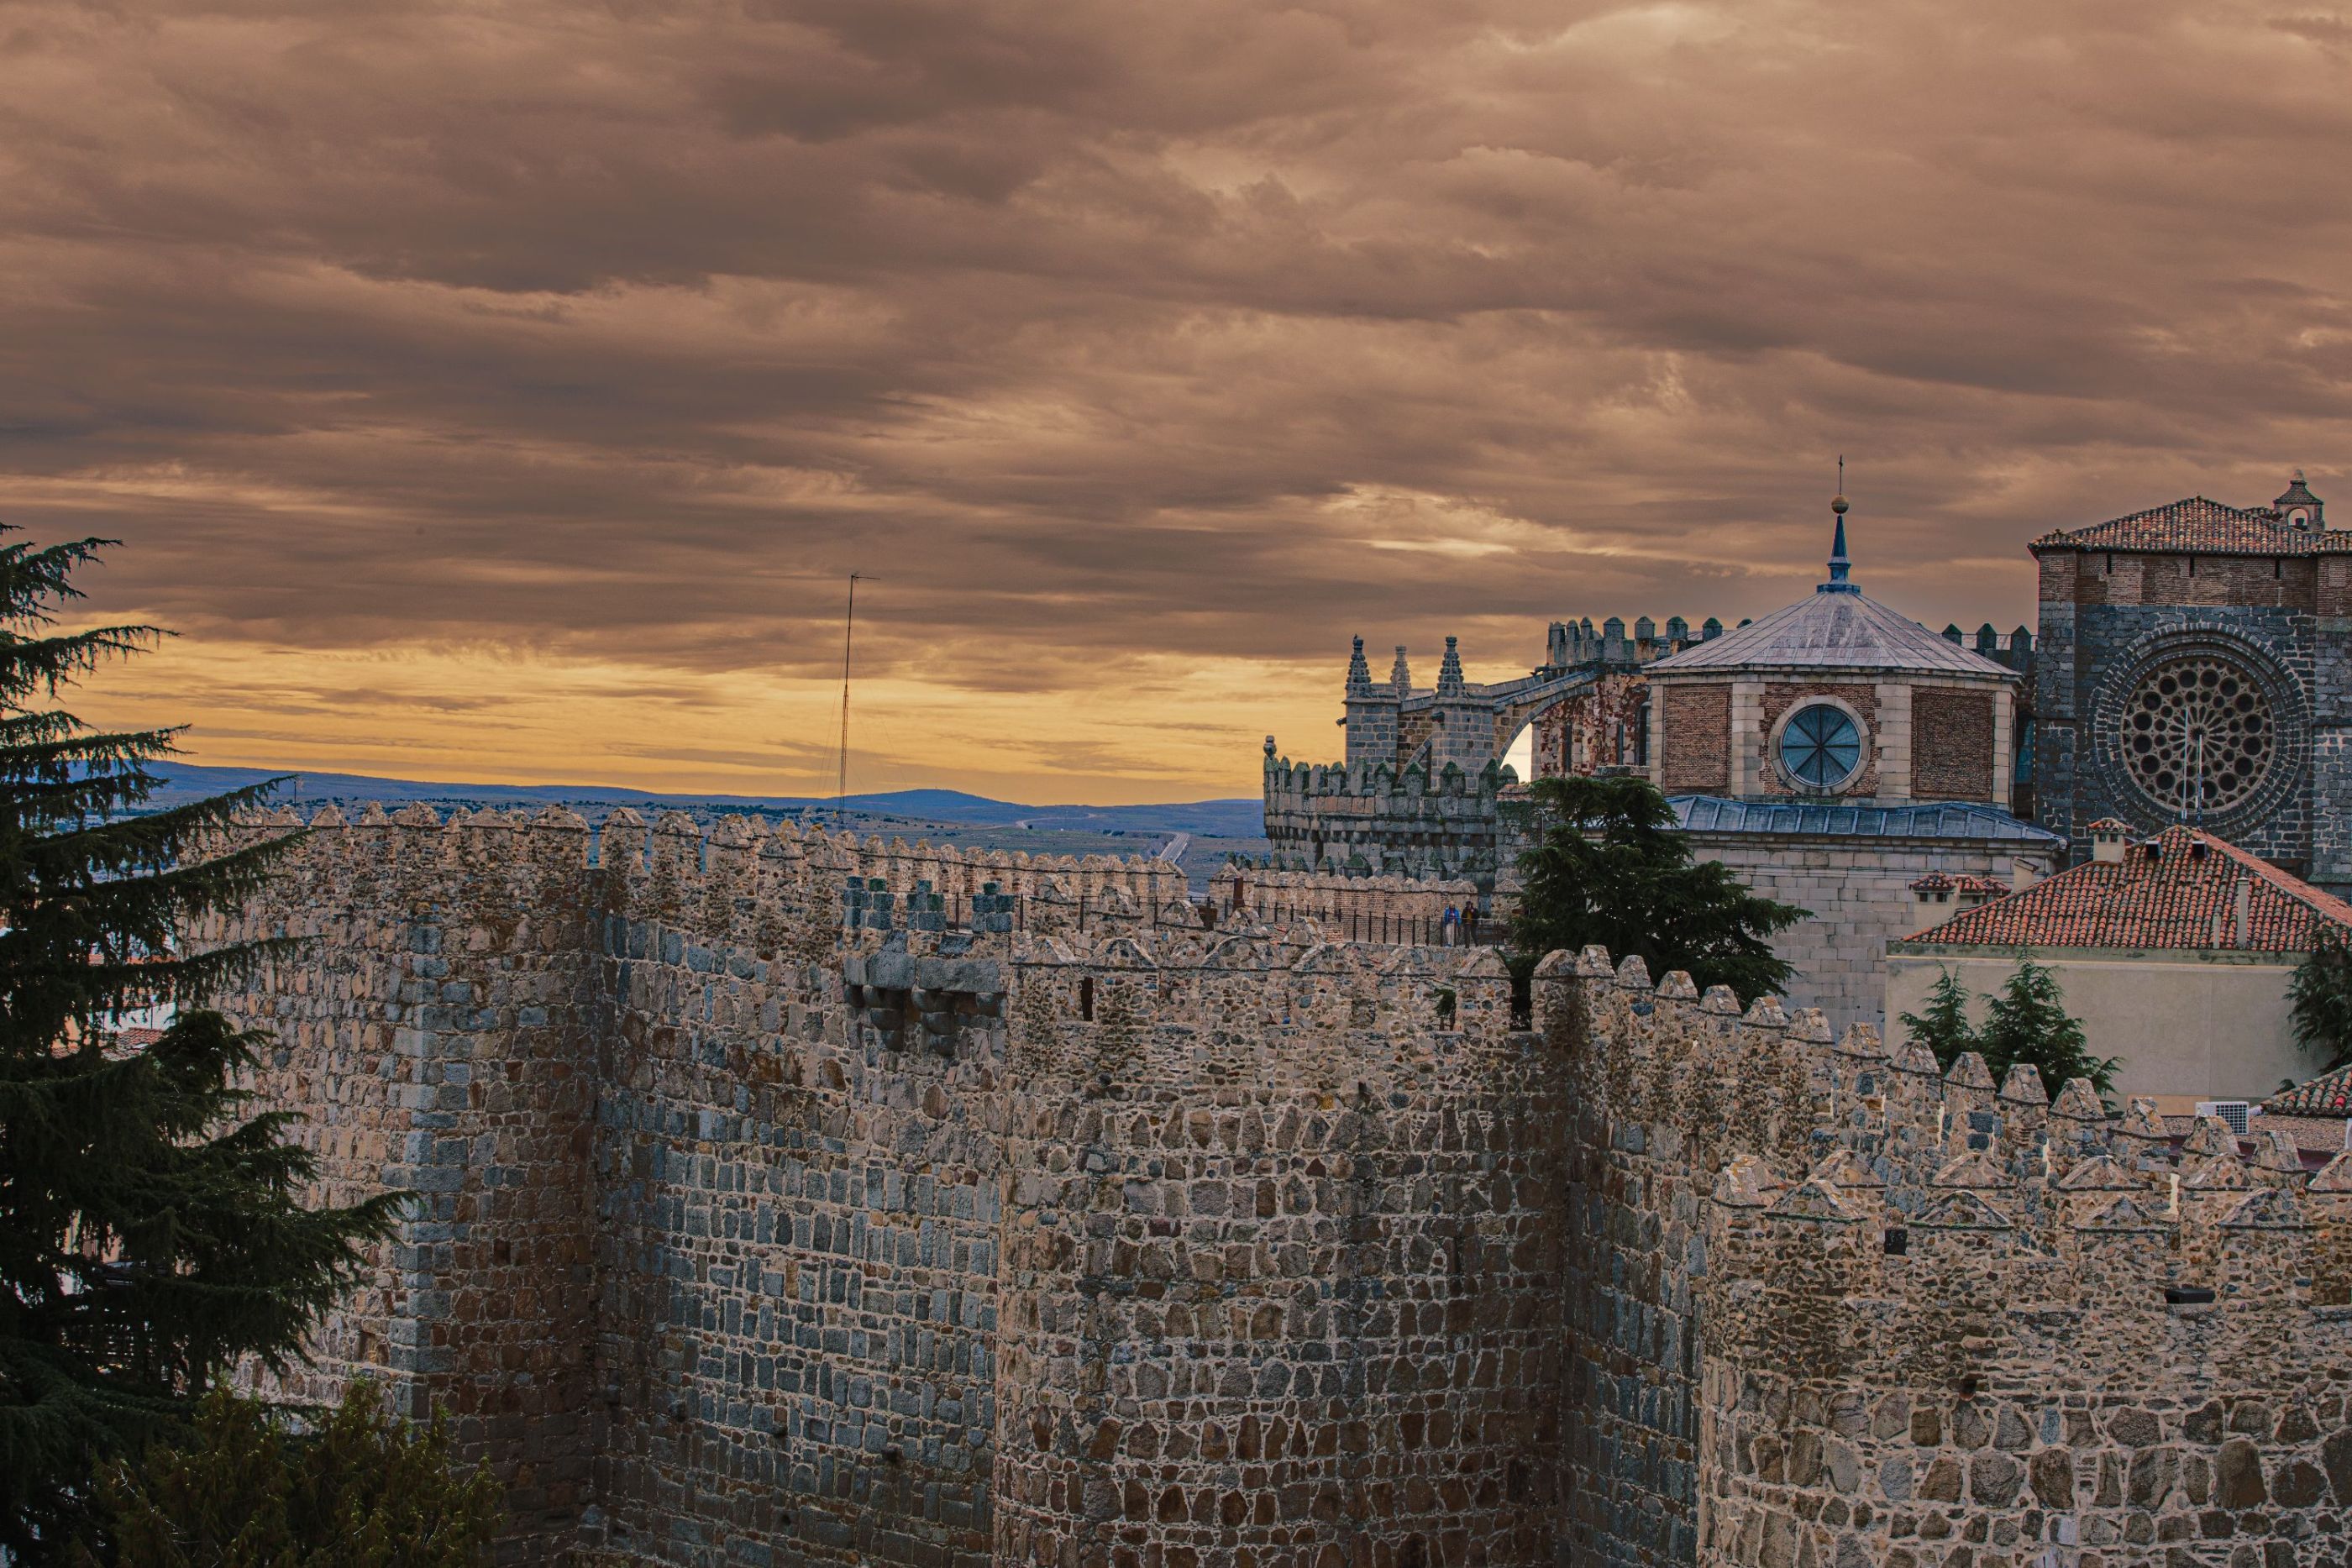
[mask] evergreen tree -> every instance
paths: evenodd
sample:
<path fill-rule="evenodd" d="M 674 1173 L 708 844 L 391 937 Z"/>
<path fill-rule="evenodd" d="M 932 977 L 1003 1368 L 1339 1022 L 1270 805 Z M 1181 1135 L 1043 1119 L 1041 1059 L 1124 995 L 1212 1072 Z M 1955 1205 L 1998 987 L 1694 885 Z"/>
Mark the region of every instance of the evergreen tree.
<path fill-rule="evenodd" d="M 2024 1062 L 2037 1068 L 2046 1089 L 2053 1094 L 2071 1078 L 2084 1077 L 2103 1097 L 2111 1092 L 2116 1059 L 2090 1056 L 2082 1025 L 2063 1009 L 2062 987 L 2049 970 L 2021 956 L 2018 967 L 1992 1001 L 1984 1027 L 1979 1033 L 1979 1046 L 1997 1084 L 2014 1063 Z"/>
<path fill-rule="evenodd" d="M 1899 1019 L 1910 1040 L 1928 1046 L 1940 1067 L 1948 1069 L 1962 1052 L 1981 1049 L 1975 1030 L 1967 1017 L 1968 991 L 1954 972 L 1946 968 L 1930 992 L 1924 1013 L 1903 1013 Z"/>
<path fill-rule="evenodd" d="M 174 1444 L 155 1446 L 137 1463 L 117 1462 L 100 1481 L 99 1515 L 119 1568 L 211 1568 L 216 1564 L 249 1564 L 260 1568 L 466 1568 L 484 1562 L 499 1521 L 501 1489 L 485 1465 L 461 1474 L 451 1464 L 452 1436 L 444 1412 L 421 1431 L 386 1413 L 379 1389 L 361 1378 L 312 1430 L 297 1430 L 284 1415 L 222 1387 L 205 1396 L 190 1432 Z"/>
<path fill-rule="evenodd" d="M 1742 886 L 1718 862 L 1696 862 L 1663 794 L 1641 778 L 1541 778 L 1530 787 L 1536 841 L 1519 858 L 1523 891 L 1511 935 L 1514 969 L 1523 977 L 1544 953 L 1601 943 L 1616 960 L 1638 955 L 1656 977 L 1673 969 L 1686 970 L 1698 986 L 1727 985 L 1745 1001 L 1781 989 L 1793 971 L 1769 947 L 1769 937 L 1806 916 L 1809 911 L 1760 897 Z"/>
<path fill-rule="evenodd" d="M 2326 926 L 2291 979 L 2289 992 L 2293 1029 L 2299 1043 L 2325 1059 L 2324 1072 L 2352 1063 L 2352 945 L 2338 927 Z"/>
<path fill-rule="evenodd" d="M 284 1115 L 237 1116 L 246 1097 L 232 1082 L 258 1041 L 195 1005 L 264 954 L 253 944 L 188 953 L 174 945 L 193 918 L 235 906 L 259 885 L 282 844 L 225 850 L 217 834 L 232 815 L 260 799 L 260 788 L 142 813 L 159 780 L 147 766 L 173 751 L 172 730 L 95 731 L 54 705 L 59 691 L 106 660 L 148 648 L 160 633 L 142 625 L 57 632 L 72 576 L 107 540 L 37 548 L 16 538 L 0 545 L 0 1553 L 28 1563 L 56 1560 L 89 1499 L 94 1469 L 185 1415 L 215 1371 L 246 1354 L 283 1366 L 311 1321 L 359 1266 L 361 1242 L 388 1233 L 396 1198 L 311 1211 L 294 1197 L 313 1163 L 284 1140 Z M 125 1050 L 114 1020 L 156 1005 L 179 1009 L 158 1041 Z"/>

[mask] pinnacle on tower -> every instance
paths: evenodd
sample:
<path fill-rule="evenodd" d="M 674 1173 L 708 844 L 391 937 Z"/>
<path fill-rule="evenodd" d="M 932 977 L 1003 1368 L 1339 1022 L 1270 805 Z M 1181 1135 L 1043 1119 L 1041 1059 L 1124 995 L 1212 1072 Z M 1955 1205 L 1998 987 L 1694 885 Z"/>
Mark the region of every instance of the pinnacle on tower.
<path fill-rule="evenodd" d="M 1364 643 L 1360 635 L 1353 639 L 1352 651 L 1348 671 L 1346 690 L 1351 695 L 1367 694 L 1371 690 L 1371 682 L 1364 652 Z"/>
<path fill-rule="evenodd" d="M 1391 678 L 1395 694 L 1400 699 L 1411 695 L 1411 677 L 1405 645 L 1400 644 L 1395 646 L 1395 657 Z"/>
<path fill-rule="evenodd" d="M 1462 695 L 1466 690 L 1457 648 L 1457 639 L 1450 634 L 1445 641 L 1445 650 L 1436 689 L 1438 695 Z"/>

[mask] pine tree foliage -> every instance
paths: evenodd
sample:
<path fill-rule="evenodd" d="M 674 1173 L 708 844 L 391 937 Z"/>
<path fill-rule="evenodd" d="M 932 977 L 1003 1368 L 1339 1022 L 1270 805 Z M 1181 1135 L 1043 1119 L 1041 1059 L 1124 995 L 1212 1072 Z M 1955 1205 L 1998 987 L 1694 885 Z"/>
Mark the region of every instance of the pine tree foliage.
<path fill-rule="evenodd" d="M 1948 1069 L 1960 1054 L 1981 1048 L 1967 1014 L 1969 992 L 1953 970 L 1946 969 L 1930 991 L 1924 1012 L 1901 1014 L 1899 1019 L 1910 1040 L 1928 1046 L 1941 1068 Z"/>
<path fill-rule="evenodd" d="M 485 1465 L 461 1473 L 451 1463 L 452 1433 L 442 1411 L 422 1431 L 387 1413 L 378 1388 L 361 1378 L 312 1430 L 298 1430 L 287 1415 L 219 1387 L 202 1401 L 190 1435 L 151 1448 L 140 1462 L 112 1465 L 100 1485 L 99 1516 L 117 1568 L 208 1568 L 233 1563 L 265 1568 L 465 1568 L 485 1562 L 500 1518 L 501 1488 Z"/>
<path fill-rule="evenodd" d="M 1989 994 L 1990 1007 L 1982 1028 L 1972 1026 L 1968 1018 L 1969 992 L 1953 971 L 1947 969 L 1931 989 L 1925 1010 L 1898 1017 L 1910 1040 L 1929 1046 L 1940 1067 L 1948 1069 L 1965 1051 L 1979 1052 L 1997 1084 L 2020 1061 L 2035 1067 L 2046 1090 L 2053 1094 L 2072 1078 L 2085 1078 L 2103 1097 L 2110 1093 L 2117 1059 L 2091 1056 L 2083 1027 L 2063 1007 L 2063 988 L 2053 972 L 2021 954 L 2018 966 L 1998 993 Z"/>
<path fill-rule="evenodd" d="M 2085 1078 L 2103 1097 L 2112 1092 L 2114 1071 L 2120 1058 L 2097 1058 L 2087 1052 L 2085 1034 L 2079 1021 L 2064 1010 L 2062 987 L 2051 970 L 2021 956 L 2016 969 L 1991 999 L 1986 1020 L 1978 1036 L 1978 1046 L 1998 1083 L 2016 1063 L 2024 1062 L 2037 1068 L 2045 1088 L 2053 1093 L 2070 1079 Z"/>
<path fill-rule="evenodd" d="M 268 955 L 267 944 L 184 952 L 179 936 L 199 916 L 234 907 L 259 885 L 284 844 L 224 849 L 220 830 L 267 786 L 142 813 L 159 781 L 148 766 L 173 752 L 173 730 L 95 730 L 55 705 L 59 693 L 107 660 L 147 649 L 161 633 L 136 624 L 61 632 L 57 613 L 76 594 L 70 577 L 106 540 L 36 547 L 0 531 L 0 1548 L 26 1563 L 53 1560 L 88 1496 L 94 1468 L 185 1414 L 214 1371 L 246 1354 L 283 1366 L 310 1322 L 356 1270 L 363 1241 L 388 1234 L 398 1199 L 385 1197 L 348 1208 L 305 1209 L 295 1197 L 313 1164 L 285 1140 L 285 1116 L 238 1116 L 247 1097 L 234 1082 L 259 1042 L 196 1004 Z M 156 1043 L 130 1051 L 114 1025 L 122 1015 L 162 1003 L 180 1009 Z"/>
<path fill-rule="evenodd" d="M 2291 979 L 2289 992 L 2293 1030 L 2299 1043 L 2324 1059 L 2323 1072 L 2352 1063 L 2352 945 L 2339 928 L 2326 926 Z"/>
<path fill-rule="evenodd" d="M 1527 969 L 1546 952 L 1603 945 L 1616 960 L 1638 955 L 1656 977 L 1675 969 L 1687 970 L 1697 986 L 1728 985 L 1744 1002 L 1784 988 L 1793 971 L 1771 952 L 1769 938 L 1810 913 L 1750 893 L 1718 862 L 1696 861 L 1664 795 L 1643 779 L 1614 778 L 1541 778 L 1530 787 L 1536 841 L 1520 857 L 1521 900 L 1511 935 L 1515 968 Z"/>

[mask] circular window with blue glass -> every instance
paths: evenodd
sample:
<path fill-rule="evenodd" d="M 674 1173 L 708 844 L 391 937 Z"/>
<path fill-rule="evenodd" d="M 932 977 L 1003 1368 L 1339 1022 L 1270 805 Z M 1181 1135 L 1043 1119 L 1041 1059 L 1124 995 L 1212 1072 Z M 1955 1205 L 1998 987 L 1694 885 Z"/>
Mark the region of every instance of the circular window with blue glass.
<path fill-rule="evenodd" d="M 1863 730 L 1857 719 L 1843 706 L 1828 702 L 1814 702 L 1797 708 L 1782 725 L 1777 744 L 1779 764 L 1788 781 L 1800 790 L 1811 793 L 1833 793 L 1847 785 L 1861 771 L 1865 755 Z"/>

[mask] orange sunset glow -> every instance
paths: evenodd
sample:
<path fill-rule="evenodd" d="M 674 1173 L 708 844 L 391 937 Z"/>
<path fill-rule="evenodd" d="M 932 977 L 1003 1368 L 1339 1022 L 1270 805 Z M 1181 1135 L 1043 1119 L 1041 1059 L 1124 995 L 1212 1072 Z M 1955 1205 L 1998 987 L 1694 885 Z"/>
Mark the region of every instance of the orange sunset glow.
<path fill-rule="evenodd" d="M 1748 617 L 1790 601 L 1819 575 L 1837 454 L 1847 454 L 1855 572 L 1873 594 L 1932 624 L 2033 622 L 2030 537 L 2193 493 L 2266 502 L 2294 465 L 2351 505 L 2352 20 L 2324 5 L 2126 4 L 1095 4 L 902 0 L 695 5 L 0 5 L 0 517 L 39 538 L 119 538 L 82 611 L 174 627 L 178 638 L 79 697 L 91 720 L 186 721 L 193 761 L 488 781 L 828 793 L 834 783 L 845 577 L 860 571 L 851 788 L 950 785 L 1013 800 L 1122 802 L 1255 794 L 1261 738 L 1328 758 L 1349 635 L 1411 646 L 1425 681 L 1449 632 L 1476 680 L 1525 672 L 1559 616 Z"/>

